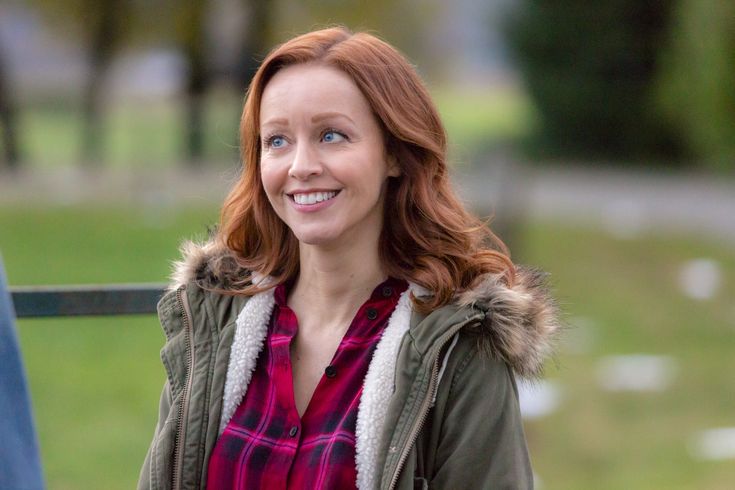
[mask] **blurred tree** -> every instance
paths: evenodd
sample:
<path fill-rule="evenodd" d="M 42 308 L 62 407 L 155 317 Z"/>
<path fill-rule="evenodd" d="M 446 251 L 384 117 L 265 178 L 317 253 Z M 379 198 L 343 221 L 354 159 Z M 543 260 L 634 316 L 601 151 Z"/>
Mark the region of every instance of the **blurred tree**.
<path fill-rule="evenodd" d="M 212 0 L 153 0 L 145 2 L 136 0 L 137 6 L 134 13 L 134 24 L 132 33 L 136 41 L 171 41 L 181 52 L 187 61 L 187 72 L 185 84 L 185 112 L 182 141 L 185 149 L 185 159 L 191 167 L 200 167 L 205 157 L 205 120 L 207 92 L 213 81 L 214 75 L 209 57 L 212 48 L 207 35 L 207 25 L 212 7 Z M 259 0 L 240 1 L 242 7 L 248 11 L 248 27 L 241 31 L 243 55 L 239 57 L 240 62 L 233 70 L 233 75 L 239 86 L 247 85 L 258 64 L 254 53 L 264 52 L 270 25 L 269 13 L 272 9 L 272 2 Z"/>
<path fill-rule="evenodd" d="M 680 128 L 694 155 L 720 167 L 735 169 L 735 2 L 715 0 L 681 0 L 677 6 L 669 45 L 665 53 L 659 89 L 661 102 L 665 113 L 674 119 Z"/>
<path fill-rule="evenodd" d="M 19 163 L 19 157 L 17 141 L 17 121 L 15 109 L 9 88 L 4 60 L 0 50 L 0 131 L 2 131 L 2 160 L 3 164 L 0 168 L 4 166 L 10 170 L 17 170 Z"/>
<path fill-rule="evenodd" d="M 118 46 L 124 31 L 125 14 L 128 0 L 83 0 L 81 4 L 82 14 L 87 19 L 84 23 L 87 33 L 90 70 L 83 101 L 84 127 L 82 145 L 82 153 L 84 164 L 98 164 L 103 160 L 104 130 L 102 116 L 102 109 L 104 102 L 104 96 L 103 87 L 104 79 L 110 65 L 114 51 Z"/>
<path fill-rule="evenodd" d="M 244 88 L 248 86 L 260 63 L 269 50 L 272 36 L 273 26 L 272 6 L 267 2 L 256 0 L 249 0 L 247 9 L 248 19 L 248 28 L 242 31 L 240 54 L 234 70 L 234 77 L 238 86 Z"/>
<path fill-rule="evenodd" d="M 182 50 L 188 63 L 188 68 L 186 84 L 186 119 L 185 136 L 187 161 L 193 166 L 200 166 L 204 156 L 204 128 L 205 96 L 210 80 L 206 62 L 206 41 L 204 32 L 207 2 L 203 0 L 190 0 L 185 2 L 179 2 L 173 1 L 170 9 L 174 23 L 174 31 L 177 43 Z"/>
<path fill-rule="evenodd" d="M 233 70 L 232 77 L 238 92 L 244 93 L 249 85 L 253 76 L 270 49 L 273 29 L 273 9 L 271 3 L 258 0 L 249 0 L 247 8 L 247 28 L 241 31 L 239 54 Z M 242 106 L 236 106 L 235 111 L 235 116 L 238 123 L 235 127 L 239 127 L 242 110 Z M 239 155 L 240 147 L 235 149 Z"/>
<path fill-rule="evenodd" d="M 595 2 L 583 0 L 523 0 L 511 16 L 507 25 L 508 38 L 529 92 L 540 114 L 539 149 L 544 153 L 603 157 L 676 156 L 682 153 L 676 133 L 657 109 L 654 82 L 658 67 L 658 55 L 664 40 L 674 0 L 602 0 Z"/>
<path fill-rule="evenodd" d="M 401 46 L 402 50 L 413 52 L 420 51 L 418 32 L 422 23 L 435 14 L 435 0 L 421 0 L 421 2 L 401 0 L 280 0 L 272 3 L 276 13 L 272 15 L 275 26 L 274 31 L 280 38 L 270 41 L 281 41 L 298 33 L 337 24 L 344 25 L 353 31 L 366 30 L 388 40 L 395 46 Z M 422 8 L 416 8 L 419 2 Z"/>
<path fill-rule="evenodd" d="M 98 164 L 103 160 L 104 132 L 103 110 L 104 106 L 104 79 L 115 51 L 132 28 L 131 0 L 32 0 L 58 29 L 76 32 L 83 40 L 87 48 L 89 71 L 82 102 L 83 109 L 82 158 L 86 165 Z"/>
<path fill-rule="evenodd" d="M 186 87 L 187 113 L 186 124 L 187 159 L 191 165 L 200 165 L 204 155 L 205 114 L 205 98 L 207 89 L 213 80 L 207 57 L 208 46 L 205 26 L 210 6 L 207 0 L 192 0 L 182 3 L 170 0 L 174 23 L 174 36 L 188 62 L 188 73 Z M 242 1 L 242 7 L 246 10 L 248 19 L 246 28 L 240 31 L 241 41 L 241 53 L 231 73 L 238 87 L 247 87 L 259 64 L 259 56 L 264 56 L 267 50 L 272 18 L 272 2 L 257 0 Z M 238 118 L 242 109 L 238 107 Z"/>
<path fill-rule="evenodd" d="M 188 63 L 188 72 L 186 84 L 186 100 L 185 135 L 186 155 L 189 162 L 201 162 L 204 151 L 204 97 L 208 83 L 208 76 L 205 57 L 204 21 L 208 2 L 204 0 L 179 1 L 175 0 L 34 0 L 48 16 L 56 20 L 63 19 L 66 28 L 78 31 L 87 47 L 90 70 L 82 101 L 84 120 L 82 143 L 82 155 L 85 162 L 99 162 L 103 159 L 104 139 L 104 123 L 102 115 L 104 103 L 104 79 L 115 52 L 123 42 L 131 43 L 172 40 L 182 51 Z"/>

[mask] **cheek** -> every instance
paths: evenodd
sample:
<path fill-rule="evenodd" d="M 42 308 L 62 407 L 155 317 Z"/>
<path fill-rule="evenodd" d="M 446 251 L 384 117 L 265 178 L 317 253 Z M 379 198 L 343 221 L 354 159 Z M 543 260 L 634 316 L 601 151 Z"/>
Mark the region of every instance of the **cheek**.
<path fill-rule="evenodd" d="M 269 211 L 282 220 L 283 218 L 283 203 L 278 198 L 279 192 L 273 187 L 272 182 L 269 184 L 268 176 L 261 173 L 261 185 L 265 195 L 264 199 L 261 196 L 258 200 L 262 202 L 263 205 L 267 206 Z"/>
<path fill-rule="evenodd" d="M 278 192 L 279 187 L 277 174 L 272 167 L 267 165 L 265 166 L 261 165 L 260 176 L 262 185 L 270 201 Z"/>

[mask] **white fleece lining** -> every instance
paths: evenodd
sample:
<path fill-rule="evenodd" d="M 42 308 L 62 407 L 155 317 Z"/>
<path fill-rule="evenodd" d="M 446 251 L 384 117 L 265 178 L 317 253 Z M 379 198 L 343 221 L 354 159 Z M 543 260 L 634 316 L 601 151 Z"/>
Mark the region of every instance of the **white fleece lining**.
<path fill-rule="evenodd" d="M 402 338 L 409 329 L 412 310 L 410 292 L 417 296 L 425 295 L 425 289 L 411 283 L 408 289 L 402 293 L 375 350 L 363 384 L 363 392 L 359 404 L 356 425 L 356 453 L 357 489 L 371 489 L 376 487 L 377 459 L 380 442 L 379 438 L 384 428 L 388 402 L 394 390 L 393 382 L 397 357 Z"/>
<path fill-rule="evenodd" d="M 220 420 L 219 433 L 221 435 L 244 396 L 256 365 L 258 355 L 262 349 L 267 335 L 267 329 L 275 302 L 274 289 L 272 288 L 256 294 L 245 304 L 236 320 L 236 330 L 232 345 L 225 383 L 222 412 Z"/>

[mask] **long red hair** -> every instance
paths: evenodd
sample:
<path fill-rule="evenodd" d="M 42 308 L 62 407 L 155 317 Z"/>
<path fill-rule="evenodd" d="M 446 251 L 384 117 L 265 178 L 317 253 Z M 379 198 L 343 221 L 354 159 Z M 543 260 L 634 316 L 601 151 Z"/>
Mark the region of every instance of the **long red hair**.
<path fill-rule="evenodd" d="M 379 244 L 382 263 L 388 275 L 416 283 L 432 292 L 432 296 L 414 300 L 418 310 L 424 312 L 450 302 L 455 294 L 471 287 L 483 273 L 502 273 L 509 284 L 513 283 L 515 270 L 506 247 L 483 222 L 469 214 L 454 194 L 449 181 L 446 162 L 447 142 L 446 133 L 435 106 L 417 72 L 396 49 L 374 36 L 366 33 L 352 33 L 341 26 L 312 32 L 297 37 L 277 47 L 265 58 L 253 78 L 248 90 L 240 126 L 241 149 L 243 168 L 241 176 L 224 203 L 218 235 L 219 240 L 233 252 L 242 266 L 261 275 L 272 276 L 277 284 L 295 278 L 299 270 L 298 240 L 272 209 L 262 186 L 259 166 L 261 145 L 259 127 L 261 98 L 265 87 L 274 74 L 287 65 L 316 62 L 337 68 L 350 76 L 366 98 L 383 130 L 386 150 L 400 166 L 401 176 L 389 178 L 384 203 L 384 222 Z M 237 286 L 242 294 L 253 294 L 260 289 L 248 280 Z"/>

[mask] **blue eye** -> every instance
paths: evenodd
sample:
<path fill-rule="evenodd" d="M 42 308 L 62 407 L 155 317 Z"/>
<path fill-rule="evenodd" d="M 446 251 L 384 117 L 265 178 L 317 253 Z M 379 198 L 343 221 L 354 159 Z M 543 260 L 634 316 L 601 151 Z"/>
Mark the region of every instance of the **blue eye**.
<path fill-rule="evenodd" d="M 345 135 L 335 130 L 327 130 L 322 137 L 322 140 L 327 143 L 339 142 L 346 140 Z"/>
<path fill-rule="evenodd" d="M 267 139 L 266 142 L 266 146 L 272 148 L 279 148 L 283 147 L 286 143 L 286 141 L 284 137 L 275 135 L 277 136 L 272 136 Z"/>

